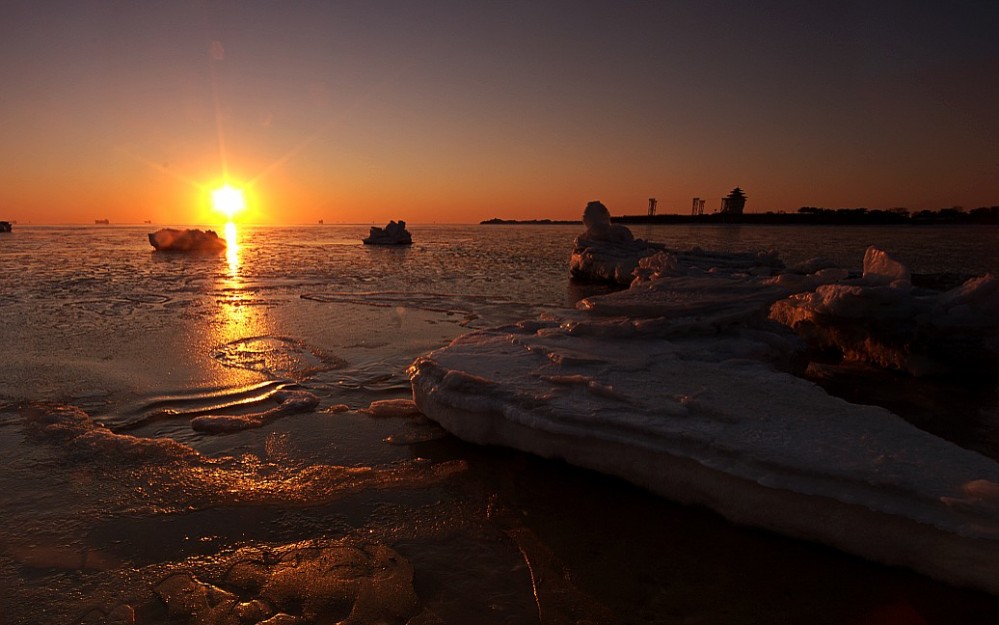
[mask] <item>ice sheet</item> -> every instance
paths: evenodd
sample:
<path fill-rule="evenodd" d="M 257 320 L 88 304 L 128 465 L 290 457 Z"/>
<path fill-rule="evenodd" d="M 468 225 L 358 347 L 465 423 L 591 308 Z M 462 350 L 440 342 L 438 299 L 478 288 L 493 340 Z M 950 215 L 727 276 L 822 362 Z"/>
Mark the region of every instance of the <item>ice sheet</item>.
<path fill-rule="evenodd" d="M 765 320 L 768 306 L 797 288 L 845 279 L 841 271 L 784 282 L 747 273 L 705 272 L 688 266 L 678 275 L 635 285 L 627 291 L 583 301 L 583 313 L 568 321 L 534 321 L 468 334 L 414 362 L 410 369 L 415 401 L 425 414 L 459 437 L 479 444 L 507 446 L 616 475 L 676 500 L 709 506 L 732 520 L 826 543 L 876 561 L 907 566 L 943 580 L 999 592 L 999 463 L 918 429 L 885 409 L 851 404 L 832 396 L 814 384 L 775 367 L 799 347 L 788 331 Z M 847 288 L 866 305 L 880 307 L 885 289 L 908 291 L 905 268 L 876 253 L 866 276 Z"/>

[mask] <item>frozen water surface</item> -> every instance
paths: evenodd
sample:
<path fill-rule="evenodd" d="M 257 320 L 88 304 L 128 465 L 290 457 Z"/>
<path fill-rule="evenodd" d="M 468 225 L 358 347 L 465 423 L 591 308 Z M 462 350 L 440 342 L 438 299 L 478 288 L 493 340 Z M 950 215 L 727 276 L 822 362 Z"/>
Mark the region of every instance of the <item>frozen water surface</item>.
<path fill-rule="evenodd" d="M 608 289 L 567 281 L 569 252 L 580 227 L 409 226 L 415 244 L 404 249 L 362 246 L 368 225 L 242 229 L 236 258 L 154 254 L 145 236 L 157 227 L 22 227 L 0 239 L 0 524 L 0 619 L 6 623 L 246 623 L 265 622 L 514 623 L 777 622 L 848 623 L 865 622 L 992 623 L 999 607 L 995 598 L 795 541 L 737 527 L 702 509 L 677 505 L 614 479 L 516 452 L 468 445 L 410 409 L 409 363 L 471 331 L 564 313 L 579 299 Z M 864 248 L 875 242 L 907 261 L 915 272 L 996 272 L 995 230 L 740 228 L 635 228 L 635 235 L 672 246 L 738 251 L 777 248 L 788 265 L 820 254 L 858 270 Z M 997 422 L 992 393 L 961 396 L 962 410 L 923 391 L 919 424 L 995 458 Z M 612 398 L 619 393 L 569 371 L 550 376 L 559 393 Z M 260 421 L 259 427 L 205 431 L 192 427 L 198 418 Z M 290 396 L 318 403 L 263 417 Z M 591 355 L 562 349 L 564 366 L 577 366 Z"/>

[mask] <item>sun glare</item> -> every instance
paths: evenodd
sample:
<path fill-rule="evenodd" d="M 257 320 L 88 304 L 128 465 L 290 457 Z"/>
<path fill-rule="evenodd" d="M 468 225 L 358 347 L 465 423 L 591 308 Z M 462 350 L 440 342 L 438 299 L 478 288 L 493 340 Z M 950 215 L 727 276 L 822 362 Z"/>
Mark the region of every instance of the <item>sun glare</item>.
<path fill-rule="evenodd" d="M 223 214 L 231 221 L 235 213 L 239 212 L 245 208 L 245 203 L 242 190 L 234 188 L 227 184 L 212 192 L 212 203 L 215 210 Z"/>

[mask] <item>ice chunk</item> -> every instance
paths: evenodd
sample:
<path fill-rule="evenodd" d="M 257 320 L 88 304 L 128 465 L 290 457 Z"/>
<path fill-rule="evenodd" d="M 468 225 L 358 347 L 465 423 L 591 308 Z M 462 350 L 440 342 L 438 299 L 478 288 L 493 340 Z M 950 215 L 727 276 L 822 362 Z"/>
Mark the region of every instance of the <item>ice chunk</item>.
<path fill-rule="evenodd" d="M 626 244 L 616 243 L 604 243 L 578 239 L 570 260 L 570 274 L 576 279 L 627 285 L 634 279 L 634 273 L 641 259 L 655 253 L 658 249 L 639 243 L 631 242 Z"/>
<path fill-rule="evenodd" d="M 655 253 L 663 248 L 634 238 L 628 227 L 617 224 L 612 224 L 609 210 L 599 201 L 593 201 L 588 203 L 583 213 L 583 222 L 587 229 L 576 238 L 570 261 L 570 271 L 572 276 L 577 279 L 621 284 L 626 285 L 630 283 L 640 260 Z"/>
<path fill-rule="evenodd" d="M 999 319 L 999 280 L 990 274 L 970 279 L 963 284 L 943 294 L 935 301 L 929 315 L 934 324 L 941 327 L 961 327 L 971 329 L 993 329 L 993 334 Z"/>
<path fill-rule="evenodd" d="M 413 401 L 409 399 L 392 399 L 390 400 L 380 400 L 371 402 L 369 407 L 360 411 L 377 417 L 397 418 L 401 418 L 417 416 L 421 414 L 419 409 Z"/>
<path fill-rule="evenodd" d="M 211 230 L 188 229 L 184 230 L 165 228 L 148 234 L 149 243 L 158 251 L 197 252 L 219 252 L 226 249 L 226 242 Z"/>
<path fill-rule="evenodd" d="M 362 240 L 363 244 L 380 245 L 405 245 L 412 244 L 412 239 L 411 235 L 406 228 L 406 222 L 401 220 L 399 222 L 391 221 L 383 228 L 374 226 L 370 227 L 369 236 Z"/>
<path fill-rule="evenodd" d="M 863 265 L 863 276 L 870 284 L 889 284 L 899 288 L 903 288 L 911 285 L 911 273 L 908 267 L 882 250 L 872 246 L 866 250 Z"/>
<path fill-rule="evenodd" d="M 839 350 L 845 358 L 903 371 L 916 375 L 933 375 L 987 371 L 995 368 L 999 356 L 999 281 L 990 275 L 972 279 L 947 292 L 912 288 L 909 270 L 880 250 L 872 247 L 867 250 L 864 262 L 864 277 L 857 279 L 843 279 L 831 284 L 818 285 L 814 291 L 797 293 L 774 303 L 770 312 L 771 318 L 794 329 L 816 347 Z M 772 284 L 789 285 L 790 281 L 772 279 Z"/>

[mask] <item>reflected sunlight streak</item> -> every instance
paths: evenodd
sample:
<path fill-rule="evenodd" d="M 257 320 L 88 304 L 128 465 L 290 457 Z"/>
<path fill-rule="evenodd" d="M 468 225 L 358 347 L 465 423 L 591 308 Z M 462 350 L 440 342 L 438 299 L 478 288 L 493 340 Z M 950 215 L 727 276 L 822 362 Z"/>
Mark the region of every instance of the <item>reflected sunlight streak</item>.
<path fill-rule="evenodd" d="M 224 225 L 223 233 L 227 246 L 226 250 L 227 272 L 220 273 L 217 287 L 218 293 L 216 314 L 204 336 L 206 343 L 205 349 L 211 353 L 231 351 L 240 354 L 239 342 L 254 337 L 268 336 L 270 329 L 268 320 L 262 307 L 257 304 L 247 289 L 240 272 L 242 251 L 239 239 L 239 227 L 231 220 Z M 260 375 L 251 365 L 242 366 L 222 363 L 214 373 L 214 382 L 221 387 L 239 387 L 259 380 Z"/>
<path fill-rule="evenodd" d="M 224 227 L 224 236 L 226 243 L 226 257 L 229 269 L 230 277 L 233 279 L 237 278 L 240 258 L 239 253 L 238 233 L 234 221 L 228 221 Z"/>

